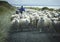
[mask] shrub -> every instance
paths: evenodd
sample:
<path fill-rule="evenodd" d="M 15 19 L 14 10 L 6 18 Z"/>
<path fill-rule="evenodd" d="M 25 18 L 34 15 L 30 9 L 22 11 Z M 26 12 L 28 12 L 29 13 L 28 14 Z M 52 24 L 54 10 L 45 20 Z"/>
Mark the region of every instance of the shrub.
<path fill-rule="evenodd" d="M 48 10 L 50 8 L 46 7 L 43 7 L 42 10 Z"/>

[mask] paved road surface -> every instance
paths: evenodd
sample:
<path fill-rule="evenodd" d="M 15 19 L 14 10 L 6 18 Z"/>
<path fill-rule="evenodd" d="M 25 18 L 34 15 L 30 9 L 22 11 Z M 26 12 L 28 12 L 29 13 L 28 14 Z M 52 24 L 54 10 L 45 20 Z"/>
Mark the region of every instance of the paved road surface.
<path fill-rule="evenodd" d="M 52 34 L 50 33 L 46 33 L 34 32 L 18 32 L 11 34 L 9 38 L 9 41 L 8 42 L 60 42 L 59 40 L 60 38 L 60 36 L 52 36 Z"/>

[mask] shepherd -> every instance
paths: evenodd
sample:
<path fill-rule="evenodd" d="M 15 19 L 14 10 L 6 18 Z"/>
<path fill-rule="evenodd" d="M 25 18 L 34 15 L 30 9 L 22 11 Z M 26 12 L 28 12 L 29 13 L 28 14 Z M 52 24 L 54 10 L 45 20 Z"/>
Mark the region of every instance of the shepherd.
<path fill-rule="evenodd" d="M 21 14 L 25 11 L 25 9 L 22 5 L 21 8 L 19 10 Z"/>

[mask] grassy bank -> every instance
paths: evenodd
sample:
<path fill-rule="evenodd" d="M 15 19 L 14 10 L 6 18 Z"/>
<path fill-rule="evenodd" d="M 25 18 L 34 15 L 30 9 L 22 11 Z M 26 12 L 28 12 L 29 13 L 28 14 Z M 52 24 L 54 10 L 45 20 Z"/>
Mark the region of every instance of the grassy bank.
<path fill-rule="evenodd" d="M 8 32 L 10 27 L 10 21 L 11 23 L 10 19 L 12 14 L 14 14 L 14 11 L 12 11 L 8 10 L 10 11 L 0 14 L 0 42 L 4 42 L 6 37 L 7 37 Z"/>
<path fill-rule="evenodd" d="M 9 3 L 4 1 L 0 1 L 0 42 L 5 42 L 7 37 L 10 26 L 10 22 L 12 21 L 10 21 L 11 15 L 15 13 L 15 8 L 9 4 Z"/>

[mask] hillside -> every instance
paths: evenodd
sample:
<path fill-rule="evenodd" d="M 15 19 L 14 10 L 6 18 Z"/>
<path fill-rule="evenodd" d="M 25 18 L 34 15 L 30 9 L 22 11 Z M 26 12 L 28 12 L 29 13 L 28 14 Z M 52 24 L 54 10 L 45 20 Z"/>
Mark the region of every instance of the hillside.
<path fill-rule="evenodd" d="M 11 6 L 8 2 L 4 1 L 0 1 L 0 6 L 3 6 L 7 8 L 11 8 Z"/>
<path fill-rule="evenodd" d="M 5 1 L 0 1 L 0 13 L 6 12 L 10 10 L 14 10 L 14 7 L 7 2 Z"/>
<path fill-rule="evenodd" d="M 5 40 L 7 37 L 8 31 L 10 27 L 10 16 L 15 13 L 15 8 L 7 2 L 5 1 L 0 1 L 0 42 L 5 42 Z"/>

